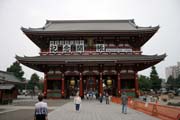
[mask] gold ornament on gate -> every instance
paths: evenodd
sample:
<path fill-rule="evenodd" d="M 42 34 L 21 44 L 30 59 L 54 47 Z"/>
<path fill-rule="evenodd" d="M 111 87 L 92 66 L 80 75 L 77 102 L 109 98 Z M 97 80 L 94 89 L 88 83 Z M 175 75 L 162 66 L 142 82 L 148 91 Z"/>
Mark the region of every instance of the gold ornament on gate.
<path fill-rule="evenodd" d="M 75 80 L 70 80 L 70 85 L 73 86 L 75 85 Z"/>
<path fill-rule="evenodd" d="M 108 79 L 110 80 L 107 80 L 107 85 L 110 86 L 112 85 L 112 80 Z"/>

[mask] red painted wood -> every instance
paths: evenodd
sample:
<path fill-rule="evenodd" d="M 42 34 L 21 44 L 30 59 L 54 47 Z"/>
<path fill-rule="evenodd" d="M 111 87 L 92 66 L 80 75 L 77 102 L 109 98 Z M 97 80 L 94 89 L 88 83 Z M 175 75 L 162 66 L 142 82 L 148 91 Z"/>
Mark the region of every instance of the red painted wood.
<path fill-rule="evenodd" d="M 103 92 L 103 87 L 102 76 L 102 72 L 100 72 L 100 77 L 99 88 L 99 92 L 102 96 Z"/>
<path fill-rule="evenodd" d="M 47 94 L 47 73 L 45 73 L 44 78 L 44 95 L 46 98 Z"/>
<path fill-rule="evenodd" d="M 121 95 L 121 84 L 120 73 L 118 73 L 118 95 Z"/>
<path fill-rule="evenodd" d="M 83 86 L 82 73 L 80 73 L 80 77 L 79 86 L 79 94 L 82 98 L 83 94 L 83 88 L 82 84 Z"/>
<path fill-rule="evenodd" d="M 61 82 L 62 80 L 61 88 L 61 93 L 63 98 L 64 96 L 64 72 L 62 75 L 62 79 Z"/>
<path fill-rule="evenodd" d="M 139 92 L 138 79 L 138 75 L 136 71 L 135 74 L 135 79 L 134 77 L 135 81 L 135 90 L 136 96 L 139 96 Z"/>

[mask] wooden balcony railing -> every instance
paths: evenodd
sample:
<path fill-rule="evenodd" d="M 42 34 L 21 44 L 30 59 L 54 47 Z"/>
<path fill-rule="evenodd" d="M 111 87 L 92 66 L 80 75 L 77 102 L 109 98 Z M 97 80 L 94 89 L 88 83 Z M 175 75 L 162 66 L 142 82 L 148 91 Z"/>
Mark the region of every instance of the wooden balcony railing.
<path fill-rule="evenodd" d="M 50 53 L 49 51 L 43 51 L 38 54 L 43 55 L 139 55 L 143 52 L 139 51 L 127 52 L 118 52 L 120 53 L 116 52 L 101 52 L 91 51 L 87 51 L 79 53 L 74 51 L 68 53 L 60 52 L 62 51 L 54 53 Z"/>

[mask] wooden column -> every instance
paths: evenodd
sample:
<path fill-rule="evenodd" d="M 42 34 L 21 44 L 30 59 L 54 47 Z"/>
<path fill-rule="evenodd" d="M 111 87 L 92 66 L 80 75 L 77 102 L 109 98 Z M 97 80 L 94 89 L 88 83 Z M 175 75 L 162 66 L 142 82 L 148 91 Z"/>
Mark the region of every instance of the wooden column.
<path fill-rule="evenodd" d="M 44 73 L 44 96 L 46 99 L 47 95 L 47 73 Z"/>
<path fill-rule="evenodd" d="M 135 83 L 135 93 L 138 98 L 139 95 L 139 90 L 138 79 L 138 75 L 136 70 L 134 75 Z"/>
<path fill-rule="evenodd" d="M 65 86 L 64 81 L 64 73 L 62 73 L 61 86 L 61 94 L 63 98 L 64 96 L 64 84 Z"/>
<path fill-rule="evenodd" d="M 120 72 L 118 72 L 118 94 L 120 97 L 121 93 L 121 83 Z"/>
<path fill-rule="evenodd" d="M 103 85 L 102 76 L 102 72 L 100 72 L 100 76 L 99 85 L 99 92 L 102 96 L 103 92 Z"/>
<path fill-rule="evenodd" d="M 83 97 L 83 86 L 82 73 L 80 72 L 79 87 L 79 96 L 82 97 Z"/>

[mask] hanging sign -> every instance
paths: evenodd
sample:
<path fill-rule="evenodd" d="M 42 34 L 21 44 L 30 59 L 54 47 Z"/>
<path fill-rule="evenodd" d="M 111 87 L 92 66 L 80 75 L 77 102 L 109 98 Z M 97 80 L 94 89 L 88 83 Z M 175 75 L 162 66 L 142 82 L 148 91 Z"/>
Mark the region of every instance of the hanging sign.
<path fill-rule="evenodd" d="M 58 51 L 58 46 L 59 45 L 50 43 L 49 50 L 50 53 L 57 53 Z"/>
<path fill-rule="evenodd" d="M 76 52 L 81 52 L 79 53 L 84 52 L 84 44 L 76 44 Z"/>
<path fill-rule="evenodd" d="M 132 52 L 132 49 L 128 48 L 106 48 L 106 52 Z"/>
<path fill-rule="evenodd" d="M 56 40 L 58 41 L 50 41 L 49 46 L 49 52 L 52 53 L 57 53 L 58 52 L 58 48 L 61 47 L 62 47 L 62 52 L 67 53 L 72 51 L 71 48 L 73 47 L 77 48 L 75 50 L 75 52 L 84 52 L 84 40 L 58 40 L 60 41 Z"/>
<path fill-rule="evenodd" d="M 96 52 L 105 52 L 105 45 L 103 44 L 96 44 Z"/>
<path fill-rule="evenodd" d="M 67 44 L 64 44 L 63 47 L 63 52 L 66 53 L 71 52 L 71 45 Z"/>
<path fill-rule="evenodd" d="M 130 48 L 106 48 L 104 44 L 96 44 L 96 52 L 132 52 L 132 49 Z"/>

